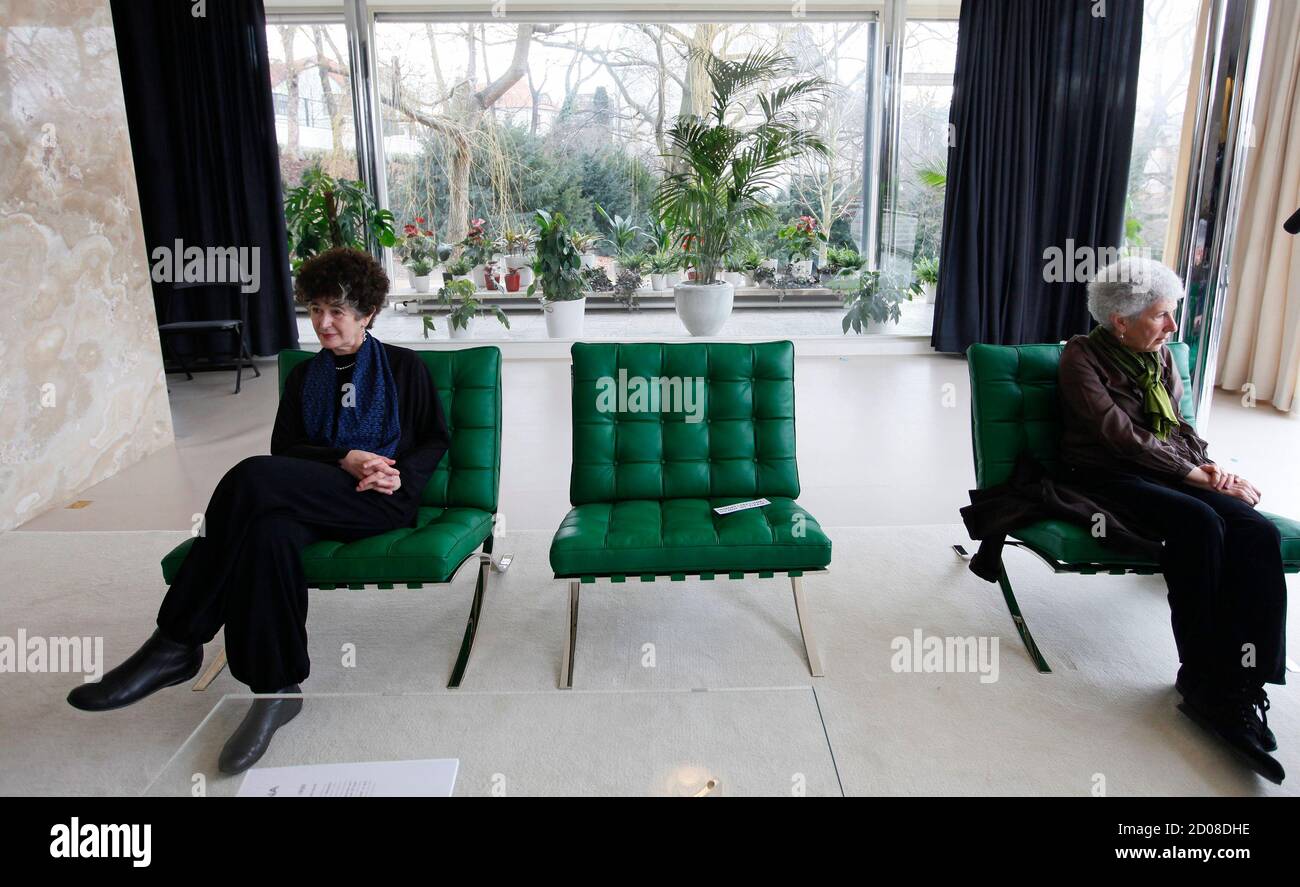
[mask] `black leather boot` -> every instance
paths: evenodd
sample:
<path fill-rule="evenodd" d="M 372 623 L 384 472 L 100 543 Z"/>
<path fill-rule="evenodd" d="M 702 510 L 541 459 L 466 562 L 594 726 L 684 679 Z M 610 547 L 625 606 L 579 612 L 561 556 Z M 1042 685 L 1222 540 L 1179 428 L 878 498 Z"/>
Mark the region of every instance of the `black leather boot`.
<path fill-rule="evenodd" d="M 276 731 L 291 720 L 302 710 L 303 702 L 301 698 L 269 698 L 255 700 L 243 721 L 225 743 L 218 762 L 220 771 L 229 775 L 238 774 L 252 766 L 265 754 Z M 274 691 L 279 694 L 297 694 L 302 692 L 298 684 Z"/>
<path fill-rule="evenodd" d="M 1178 708 L 1196 723 L 1222 740 L 1245 763 L 1261 776 L 1277 785 L 1285 779 L 1285 772 L 1280 763 L 1270 755 L 1264 744 L 1267 727 L 1263 724 L 1257 711 L 1261 689 L 1237 687 L 1222 693 L 1215 700 L 1199 694 L 1187 694 Z"/>
<path fill-rule="evenodd" d="M 67 700 L 73 707 L 87 711 L 102 711 L 116 709 L 129 705 L 163 688 L 186 682 L 194 677 L 201 668 L 203 660 L 203 645 L 189 646 L 171 641 L 157 630 L 140 648 L 121 664 L 108 672 L 97 682 L 80 684 L 68 694 Z"/>

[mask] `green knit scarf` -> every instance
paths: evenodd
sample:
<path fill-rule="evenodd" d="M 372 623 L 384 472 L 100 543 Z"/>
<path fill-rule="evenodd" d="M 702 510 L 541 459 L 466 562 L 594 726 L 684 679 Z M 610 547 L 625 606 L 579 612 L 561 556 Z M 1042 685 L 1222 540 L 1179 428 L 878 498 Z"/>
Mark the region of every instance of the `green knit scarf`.
<path fill-rule="evenodd" d="M 1171 431 L 1179 427 L 1179 420 L 1168 392 L 1161 380 L 1162 364 L 1159 352 L 1146 352 L 1136 351 L 1124 345 L 1103 327 L 1097 325 L 1088 336 L 1095 347 L 1137 384 L 1143 395 L 1143 407 L 1157 438 L 1163 441 L 1167 439 Z"/>

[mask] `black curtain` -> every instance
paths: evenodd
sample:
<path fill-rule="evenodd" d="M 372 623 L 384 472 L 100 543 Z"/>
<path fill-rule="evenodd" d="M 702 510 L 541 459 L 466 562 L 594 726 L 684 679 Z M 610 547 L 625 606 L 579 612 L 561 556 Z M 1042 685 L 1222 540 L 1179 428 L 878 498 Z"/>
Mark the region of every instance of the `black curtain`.
<path fill-rule="evenodd" d="M 156 247 L 172 249 L 177 238 L 187 247 L 259 247 L 260 291 L 247 293 L 247 336 L 252 353 L 267 356 L 298 345 L 290 273 L 262 0 L 222 0 L 205 3 L 199 17 L 191 0 L 111 0 L 112 14 L 150 268 Z M 172 282 L 153 282 L 158 322 L 235 318 L 239 316 L 239 286 L 200 286 L 174 290 Z M 230 336 L 187 336 L 173 343 L 174 349 L 201 358 L 230 353 Z"/>
<path fill-rule="evenodd" d="M 1132 147 L 1143 10 L 1143 0 L 964 0 L 961 10 L 951 118 L 954 140 L 949 152 L 940 273 L 932 345 L 942 352 L 964 352 L 971 343 L 1013 344 L 1058 341 L 1089 329 L 1085 281 L 1046 281 L 1047 249 L 1118 247 L 1122 241 L 1130 155 Z"/>

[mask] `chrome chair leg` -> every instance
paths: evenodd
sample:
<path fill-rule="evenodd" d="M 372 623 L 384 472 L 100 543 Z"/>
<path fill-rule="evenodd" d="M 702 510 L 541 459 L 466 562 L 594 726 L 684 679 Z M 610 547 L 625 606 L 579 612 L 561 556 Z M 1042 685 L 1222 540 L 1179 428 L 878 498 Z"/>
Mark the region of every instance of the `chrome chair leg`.
<path fill-rule="evenodd" d="M 474 596 L 461 647 L 447 686 L 449 690 L 459 688 L 466 669 L 472 648 L 492 565 L 492 559 L 490 553 L 483 553 L 478 556 L 480 561 Z"/>
<path fill-rule="evenodd" d="M 798 620 L 811 675 L 815 677 L 824 677 L 824 672 L 813 633 L 810 616 L 803 589 L 802 576 L 790 577 Z"/>
<path fill-rule="evenodd" d="M 576 640 L 578 621 L 579 595 L 580 584 L 579 580 L 569 580 L 569 607 L 563 655 L 561 666 L 561 674 L 560 689 L 571 689 L 572 685 L 576 650 Z"/>

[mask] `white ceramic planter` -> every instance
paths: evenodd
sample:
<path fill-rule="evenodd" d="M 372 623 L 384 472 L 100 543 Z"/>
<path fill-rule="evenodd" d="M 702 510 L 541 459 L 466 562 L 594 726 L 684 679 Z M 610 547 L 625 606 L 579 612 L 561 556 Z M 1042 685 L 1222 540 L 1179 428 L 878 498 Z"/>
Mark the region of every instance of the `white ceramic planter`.
<path fill-rule="evenodd" d="M 754 274 L 750 272 L 744 272 L 742 275 L 742 285 L 746 287 L 756 287 L 756 282 L 754 278 Z"/>
<path fill-rule="evenodd" d="M 447 321 L 450 339 L 465 339 L 472 338 L 472 333 L 476 318 L 472 316 L 465 327 L 457 328 L 451 322 L 449 317 Z"/>
<path fill-rule="evenodd" d="M 592 268 L 597 267 L 597 256 L 593 253 L 585 253 L 581 255 L 581 266 L 584 268 Z"/>
<path fill-rule="evenodd" d="M 531 264 L 526 264 L 518 268 L 520 279 L 520 291 L 523 292 L 534 282 L 535 278 L 534 272 Z"/>
<path fill-rule="evenodd" d="M 473 282 L 471 275 L 452 275 L 451 279 L 454 283 L 454 281 L 467 280 Z"/>
<path fill-rule="evenodd" d="M 894 324 L 890 321 L 869 321 L 863 328 L 865 334 L 883 334 L 888 332 Z"/>
<path fill-rule="evenodd" d="M 422 276 L 416 276 L 412 277 L 412 283 L 415 291 L 419 293 L 428 293 L 430 290 L 431 275 L 424 275 Z"/>
<path fill-rule="evenodd" d="M 928 304 L 935 304 L 937 293 L 937 283 L 928 283 L 923 285 L 923 289 L 925 301 Z"/>
<path fill-rule="evenodd" d="M 790 272 L 793 276 L 806 278 L 812 276 L 812 260 L 803 260 L 799 261 L 794 261 L 790 262 Z"/>
<path fill-rule="evenodd" d="M 681 282 L 674 287 L 676 313 L 690 334 L 696 336 L 711 336 L 717 334 L 725 324 L 731 312 L 734 298 L 734 286 L 730 283 L 699 284 L 692 282 Z"/>
<path fill-rule="evenodd" d="M 543 308 L 549 338 L 576 339 L 582 336 L 585 314 L 586 297 L 575 300 L 544 302 Z"/>
<path fill-rule="evenodd" d="M 682 274 L 679 270 L 665 274 L 665 288 L 675 288 L 682 280 Z"/>
<path fill-rule="evenodd" d="M 721 271 L 721 277 L 725 282 L 730 283 L 734 288 L 743 285 L 743 274 L 740 272 Z"/>
<path fill-rule="evenodd" d="M 666 275 L 661 273 L 653 273 L 650 275 L 652 288 L 655 291 L 663 291 L 668 289 L 666 281 Z"/>
<path fill-rule="evenodd" d="M 768 269 L 774 272 L 778 270 L 778 261 L 774 258 L 762 260 L 760 267 Z"/>
<path fill-rule="evenodd" d="M 486 280 L 486 264 L 475 265 L 471 270 L 470 277 L 474 284 L 477 290 L 484 290 L 486 287 L 485 278 Z"/>
<path fill-rule="evenodd" d="M 409 267 L 403 266 L 409 287 L 414 288 L 416 276 Z"/>

